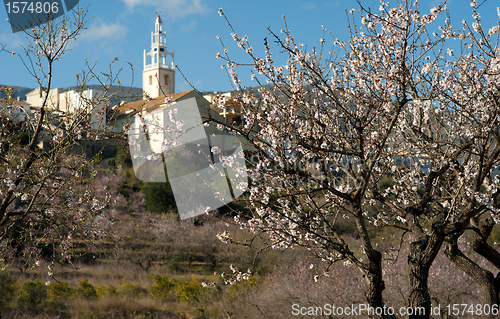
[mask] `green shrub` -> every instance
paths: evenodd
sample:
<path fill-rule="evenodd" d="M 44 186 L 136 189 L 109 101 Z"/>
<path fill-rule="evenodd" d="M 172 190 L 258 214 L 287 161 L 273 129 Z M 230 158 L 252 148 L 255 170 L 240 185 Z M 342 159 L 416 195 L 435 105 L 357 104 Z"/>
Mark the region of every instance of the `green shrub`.
<path fill-rule="evenodd" d="M 83 298 L 93 298 L 97 297 L 97 293 L 95 288 L 94 287 L 94 286 L 89 283 L 87 278 L 84 278 L 78 282 L 78 286 L 77 291 L 78 295 Z"/>
<path fill-rule="evenodd" d="M 126 197 L 128 197 L 133 193 L 141 191 L 141 190 L 143 186 L 143 182 L 137 179 L 136 175 L 135 177 L 135 172 L 133 167 L 128 167 L 130 168 L 125 168 L 125 181 L 121 183 L 120 184 L 118 190 L 119 193 Z"/>
<path fill-rule="evenodd" d="M 98 297 L 103 298 L 110 296 L 114 296 L 118 295 L 117 289 L 115 286 L 109 285 L 110 286 L 100 285 L 98 284 L 96 289 L 96 293 Z"/>
<path fill-rule="evenodd" d="M 193 274 L 189 282 L 182 280 L 184 281 L 177 282 L 176 292 L 176 296 L 186 301 L 198 301 L 202 293 L 205 289 L 198 280 L 194 278 Z"/>
<path fill-rule="evenodd" d="M 150 288 L 150 295 L 154 298 L 165 300 L 173 299 L 175 295 L 174 289 L 176 286 L 176 280 L 170 280 L 170 274 L 166 274 L 163 276 L 159 275 L 155 275 L 154 278 L 155 283 Z"/>
<path fill-rule="evenodd" d="M 33 311 L 36 311 L 43 307 L 47 299 L 47 290 L 44 284 L 37 280 L 38 281 L 27 281 L 23 283 L 19 298 L 18 297 L 18 302 L 22 305 Z"/>
<path fill-rule="evenodd" d="M 120 165 L 124 168 L 132 167 L 133 164 L 132 161 L 129 149 L 128 147 L 117 146 L 116 151 L 116 165 Z"/>
<path fill-rule="evenodd" d="M 14 280 L 6 270 L 2 270 L 0 273 L 0 309 L 10 304 L 16 295 L 18 287 L 18 283 Z"/>
<path fill-rule="evenodd" d="M 181 299 L 187 301 L 198 301 L 201 295 L 205 290 L 202 286 L 200 282 L 193 275 L 189 281 L 184 280 L 180 280 L 170 279 L 170 274 L 163 275 L 165 276 L 157 275 L 154 276 L 155 284 L 150 287 L 150 293 L 153 298 L 160 299 L 164 301 L 169 301 L 177 299 Z"/>
<path fill-rule="evenodd" d="M 171 211 L 176 210 L 176 205 L 175 200 L 171 186 L 168 181 L 165 183 L 145 183 L 143 190 L 147 210 L 151 212 L 163 213 L 167 213 Z"/>
<path fill-rule="evenodd" d="M 48 294 L 48 299 L 49 303 L 54 303 L 61 299 L 68 299 L 73 297 L 74 295 L 74 290 L 70 287 L 69 286 L 67 282 L 60 282 L 53 284 L 49 285 L 47 290 Z"/>
<path fill-rule="evenodd" d="M 121 282 L 119 284 L 119 291 L 120 295 L 123 295 L 135 297 L 142 297 L 143 295 L 143 289 L 138 285 L 134 285 L 127 282 L 125 278 L 123 278 Z"/>
<path fill-rule="evenodd" d="M 66 304 L 69 299 L 73 298 L 74 294 L 74 290 L 69 286 L 67 282 L 60 282 L 47 286 L 48 306 L 53 310 L 60 310 L 66 308 Z"/>

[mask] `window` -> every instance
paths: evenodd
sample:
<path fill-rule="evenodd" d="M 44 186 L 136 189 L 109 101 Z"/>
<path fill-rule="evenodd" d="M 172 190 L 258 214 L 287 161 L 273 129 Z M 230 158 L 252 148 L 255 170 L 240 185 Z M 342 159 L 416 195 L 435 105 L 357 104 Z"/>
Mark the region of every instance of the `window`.
<path fill-rule="evenodd" d="M 149 85 L 152 85 L 153 83 L 152 77 L 150 74 L 149 79 Z"/>
<path fill-rule="evenodd" d="M 169 77 L 170 76 L 166 75 L 164 77 L 164 84 L 168 86 L 168 83 Z"/>

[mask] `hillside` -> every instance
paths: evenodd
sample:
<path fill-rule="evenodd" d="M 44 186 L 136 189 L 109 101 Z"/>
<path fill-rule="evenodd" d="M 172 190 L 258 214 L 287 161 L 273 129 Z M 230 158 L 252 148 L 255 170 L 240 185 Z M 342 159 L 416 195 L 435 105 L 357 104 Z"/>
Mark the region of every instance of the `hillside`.
<path fill-rule="evenodd" d="M 18 86 L 12 86 L 13 92 L 13 96 L 14 98 L 21 97 L 22 100 L 25 100 L 25 95 L 34 89 L 30 88 L 29 88 Z M 8 95 L 4 92 L 0 92 L 0 98 L 4 98 Z M 9 85 L 6 85 L 0 84 L 0 87 L 6 87 Z"/>
<path fill-rule="evenodd" d="M 109 90 L 109 94 L 114 96 L 118 96 L 121 101 L 134 101 L 142 98 L 142 88 L 132 87 L 133 88 L 116 86 L 112 86 Z M 35 88 L 30 88 L 18 86 L 11 86 L 13 90 L 13 98 L 21 97 L 22 100 L 26 100 L 26 94 L 33 90 Z M 74 86 L 59 88 L 64 91 L 74 90 L 78 87 Z M 99 85 L 90 85 L 86 88 L 93 89 L 98 89 L 102 87 Z M 6 93 L 4 92 L 0 92 L 0 98 L 6 98 Z M 112 104 L 116 103 L 118 101 L 117 97 L 110 100 Z M 0 87 L 4 87 L 9 86 L 4 84 L 0 84 Z"/>

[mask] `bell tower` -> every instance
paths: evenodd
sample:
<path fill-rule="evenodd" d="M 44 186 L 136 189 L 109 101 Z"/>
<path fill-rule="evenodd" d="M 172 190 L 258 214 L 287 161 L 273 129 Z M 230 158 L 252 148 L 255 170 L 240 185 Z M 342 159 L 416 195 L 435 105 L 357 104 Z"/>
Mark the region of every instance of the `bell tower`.
<path fill-rule="evenodd" d="M 168 52 L 166 46 L 166 32 L 163 32 L 162 27 L 162 20 L 158 14 L 155 24 L 155 31 L 151 33 L 151 48 L 148 53 L 144 50 L 143 83 L 143 95 L 145 100 L 147 95 L 152 98 L 174 93 L 175 91 L 175 78 L 174 51 Z M 171 61 L 166 61 L 170 58 L 171 56 Z"/>

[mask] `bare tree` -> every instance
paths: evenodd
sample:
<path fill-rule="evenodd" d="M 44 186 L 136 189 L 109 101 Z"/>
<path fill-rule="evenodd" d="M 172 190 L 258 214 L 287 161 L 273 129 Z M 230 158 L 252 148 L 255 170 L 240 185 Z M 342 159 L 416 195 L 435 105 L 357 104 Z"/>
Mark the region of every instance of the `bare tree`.
<path fill-rule="evenodd" d="M 235 221 L 254 234 L 267 234 L 269 248 L 285 249 L 302 246 L 324 261 L 326 268 L 340 261 L 352 263 L 369 286 L 364 294 L 370 306 L 381 311 L 372 314 L 377 317 L 394 318 L 400 314 L 384 302 L 384 272 L 382 260 L 387 257 L 373 244 L 380 241 L 375 230 L 382 227 L 396 228 L 410 241 L 407 256 L 408 304 L 415 312 L 409 318 L 430 318 L 431 296 L 428 286 L 429 269 L 443 245 L 447 245 L 447 256 L 482 287 L 483 306 L 473 309 L 477 314 L 493 316 L 498 312 L 499 294 L 498 279 L 460 251 L 456 241 L 467 230 L 475 231 L 474 249 L 500 271 L 499 253 L 487 243 L 492 227 L 499 219 L 500 182 L 496 172 L 500 159 L 500 91 L 499 25 L 495 25 L 488 32 L 482 29 L 476 1 L 471 1 L 474 22 L 470 27 L 465 21 L 460 29 L 454 29 L 448 16 L 438 28 L 435 22 L 447 8 L 446 3 L 438 5 L 427 13 L 422 13 L 417 2 L 399 1 L 393 8 L 382 2 L 377 11 L 360 5 L 360 22 L 355 16 L 356 10 L 349 11 L 350 40 L 344 43 L 333 36 L 328 40 L 325 31 L 318 47 L 308 48 L 295 42 L 286 25 L 280 34 L 270 30 L 270 36 L 264 40 L 265 57 L 258 57 L 246 37 L 239 36 L 228 21 L 234 41 L 251 57 L 252 76 L 259 84 L 257 89 L 242 88 L 238 68 L 245 67 L 231 59 L 227 48 L 221 56 L 235 87 L 234 100 L 242 105 L 245 123 L 242 127 L 210 120 L 243 137 L 252 149 L 248 172 L 252 180 L 247 204 L 253 216 L 237 216 Z M 347 241 L 338 224 L 341 218 L 354 219 L 358 241 Z M 218 234 L 223 241 L 233 242 L 230 232 Z M 221 108 L 225 107 L 225 96 L 214 99 Z M 273 56 L 273 41 L 283 55 Z M 284 58 L 284 65 L 276 65 L 274 61 Z M 328 50 L 325 44 L 333 41 L 333 48 Z M 451 42 L 460 43 L 454 51 Z M 227 19 L 221 8 L 219 14 Z"/>

